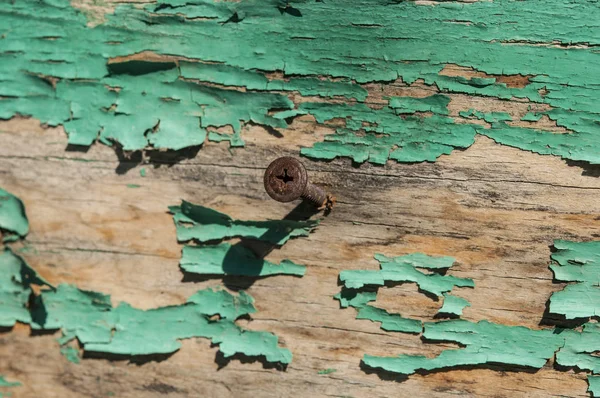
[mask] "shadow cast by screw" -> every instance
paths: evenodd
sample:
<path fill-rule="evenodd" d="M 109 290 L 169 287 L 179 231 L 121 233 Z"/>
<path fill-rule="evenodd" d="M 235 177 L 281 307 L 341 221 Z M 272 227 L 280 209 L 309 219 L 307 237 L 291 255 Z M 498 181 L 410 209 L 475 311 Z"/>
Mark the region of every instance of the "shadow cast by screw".
<path fill-rule="evenodd" d="M 275 249 L 281 246 L 273 242 L 277 242 L 287 236 L 288 232 L 280 228 L 272 228 L 256 239 L 241 238 L 239 242 L 231 246 L 226 253 L 222 263 L 222 268 L 225 275 L 200 275 L 188 272 L 182 270 L 183 274 L 182 282 L 202 282 L 218 278 L 222 278 L 224 285 L 230 289 L 236 291 L 249 288 L 258 280 L 267 276 L 261 276 L 265 257 L 271 253 Z M 301 202 L 289 213 L 281 221 L 304 221 L 309 219 L 320 211 L 311 204 L 306 202 Z M 240 267 L 243 267 L 243 271 L 244 275 L 240 275 Z"/>

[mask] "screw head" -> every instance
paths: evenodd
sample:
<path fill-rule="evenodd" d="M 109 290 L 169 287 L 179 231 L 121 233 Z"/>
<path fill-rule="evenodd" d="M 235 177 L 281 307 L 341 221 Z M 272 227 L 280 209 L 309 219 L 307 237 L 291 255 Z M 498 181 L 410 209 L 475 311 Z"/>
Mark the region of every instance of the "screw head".
<path fill-rule="evenodd" d="M 308 182 L 307 172 L 303 164 L 298 160 L 292 157 L 282 157 L 273 161 L 266 170 L 264 176 L 264 183 L 265 189 L 269 196 L 273 199 L 280 202 L 289 202 L 300 198 L 304 191 Z"/>

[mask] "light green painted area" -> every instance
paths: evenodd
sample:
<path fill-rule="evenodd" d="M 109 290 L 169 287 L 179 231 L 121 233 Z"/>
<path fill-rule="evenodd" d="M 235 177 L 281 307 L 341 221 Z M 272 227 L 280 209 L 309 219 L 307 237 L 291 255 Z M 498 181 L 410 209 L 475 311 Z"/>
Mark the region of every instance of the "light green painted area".
<path fill-rule="evenodd" d="M 415 282 L 421 290 L 436 296 L 440 296 L 444 293 L 451 291 L 453 287 L 473 287 L 474 283 L 471 279 L 442 275 L 438 273 L 426 273 L 419 270 L 419 268 L 431 270 L 444 270 L 450 268 L 454 262 L 454 258 L 428 256 L 421 253 L 417 253 L 404 256 L 394 257 L 387 257 L 381 254 L 376 254 L 374 258 L 379 261 L 381 270 L 362 270 L 342 271 L 339 277 L 346 288 L 358 289 L 366 285 L 382 286 L 387 282 Z"/>
<path fill-rule="evenodd" d="M 423 338 L 429 343 L 456 343 L 460 348 L 446 349 L 434 357 L 419 355 L 403 355 L 382 357 L 366 354 L 363 358 L 363 364 L 368 367 L 380 369 L 404 375 L 411 375 L 419 372 L 440 371 L 469 366 L 492 364 L 540 369 L 554 356 L 559 370 L 573 368 L 593 373 L 588 377 L 589 389 L 593 396 L 600 395 L 600 371 L 600 359 L 596 354 L 600 349 L 600 324 L 593 322 L 584 323 L 581 330 L 557 327 L 553 328 L 530 329 L 522 326 L 510 326 L 483 320 L 476 322 L 460 319 L 422 323 Z M 551 256 L 553 262 L 550 266 L 557 281 L 577 282 L 550 296 L 550 313 L 564 315 L 567 319 L 596 317 L 596 292 L 581 293 L 580 286 L 597 289 L 600 281 L 600 241 L 586 242 L 559 241 L 554 244 L 556 250 Z M 335 298 L 339 300 L 342 308 L 350 306 L 363 311 L 367 308 L 365 319 L 381 322 L 383 330 L 412 333 L 407 327 L 384 328 L 385 321 L 392 318 L 384 311 L 367 305 L 376 299 L 376 292 L 365 290 L 365 286 L 373 285 L 375 278 L 367 274 L 360 289 L 344 289 Z M 464 307 L 469 304 L 466 300 L 444 292 L 444 303 L 438 313 L 460 315 Z M 415 322 L 415 326 L 422 325 L 420 321 L 408 318 L 400 318 L 404 324 L 410 321 Z M 415 264 L 427 263 L 426 256 L 420 254 L 421 260 Z M 441 269 L 455 261 L 451 258 Z M 396 262 L 404 256 L 395 257 Z"/>
<path fill-rule="evenodd" d="M 0 375 L 0 388 L 4 390 L 6 388 L 17 387 L 23 385 L 19 382 L 10 382 L 6 380 L 4 376 Z M 13 393 L 5 391 L 0 391 L 0 398 L 7 397 L 11 397 Z"/>
<path fill-rule="evenodd" d="M 588 389 L 587 391 L 591 393 L 592 397 L 599 397 L 600 395 L 600 376 L 588 376 L 587 380 L 589 385 Z"/>
<path fill-rule="evenodd" d="M 567 319 L 586 318 L 600 315 L 600 241 L 582 242 L 556 241 L 553 245 L 557 251 L 551 255 L 553 262 L 550 266 L 556 280 L 563 282 L 577 282 L 566 285 L 563 290 L 552 293 L 549 309 L 551 313 L 563 315 Z"/>
<path fill-rule="evenodd" d="M 331 97 L 338 96 L 355 99 L 362 102 L 367 98 L 367 91 L 363 87 L 348 80 L 340 81 L 325 80 L 312 77 L 290 78 L 286 80 L 269 79 L 262 73 L 256 71 L 246 70 L 223 64 L 215 64 L 180 62 L 180 68 L 181 76 L 186 79 L 191 79 L 228 86 L 234 86 L 243 87 L 250 90 L 271 91 L 295 91 L 304 96 L 314 96 Z"/>
<path fill-rule="evenodd" d="M 573 4 L 556 0 L 453 2 L 430 4 L 364 0 L 297 1 L 285 8 L 278 0 L 233 2 L 162 0 L 139 9 L 124 3 L 99 26 L 88 28 L 84 14 L 70 6 L 69 0 L 26 0 L 0 3 L 0 26 L 4 27 L 0 50 L 0 118 L 7 119 L 17 114 L 32 116 L 50 125 L 64 125 L 71 144 L 89 145 L 97 140 L 129 150 L 148 148 L 179 149 L 204 143 L 208 127 L 232 126 L 233 134 L 209 133 L 209 139 L 229 141 L 233 146 L 242 146 L 241 126 L 249 122 L 284 130 L 291 116 L 308 113 L 320 120 L 343 119 L 346 125 L 302 153 L 316 159 L 348 157 L 359 163 L 435 161 L 440 155 L 471 146 L 477 133 L 485 135 L 504 145 L 572 160 L 600 163 L 600 111 L 598 107 L 600 76 L 597 72 L 600 11 L 595 0 L 586 0 Z M 493 126 L 465 125 L 447 116 L 447 101 L 453 94 L 523 100 L 549 106 L 548 116 L 570 131 L 566 134 L 507 125 L 505 115 L 487 115 Z M 432 88 L 432 96 L 426 99 L 393 97 L 380 110 L 366 106 L 364 83 L 397 81 L 411 84 L 419 79 Z M 109 59 L 145 51 L 171 56 L 159 62 L 132 61 L 107 63 Z M 486 73 L 491 77 L 446 76 L 439 73 L 449 64 Z M 511 87 L 492 76 L 521 74 L 529 80 L 524 87 Z M 59 78 L 55 88 L 43 76 Z M 293 103 L 287 95 L 305 97 Z"/>
<path fill-rule="evenodd" d="M 237 237 L 251 238 L 283 246 L 291 238 L 307 235 L 318 225 L 319 221 L 293 221 L 289 220 L 253 221 L 235 220 L 225 214 L 212 209 L 185 201 L 179 206 L 168 207 L 172 214 L 177 230 L 177 238 L 179 242 L 187 242 L 192 240 L 200 242 L 205 242 L 232 238 Z"/>
<path fill-rule="evenodd" d="M 266 260 L 258 257 L 253 251 L 239 244 L 233 245 L 226 243 L 204 246 L 184 246 L 182 252 L 182 257 L 180 261 L 180 266 L 184 272 L 207 275 L 267 276 L 284 274 L 288 275 L 303 276 L 306 270 L 304 266 L 295 263 L 289 260 L 283 260 L 278 264 Z"/>
<path fill-rule="evenodd" d="M 443 304 L 439 311 L 440 314 L 448 314 L 452 315 L 461 316 L 464 308 L 471 305 L 466 299 L 449 294 L 445 293 L 443 295 L 444 299 Z"/>
<path fill-rule="evenodd" d="M 422 98 L 402 97 L 391 97 L 389 100 L 389 107 L 395 110 L 396 114 L 411 114 L 417 112 L 431 112 L 436 114 L 447 115 L 448 111 L 447 107 L 450 102 L 450 97 L 443 95 L 434 95 Z"/>
<path fill-rule="evenodd" d="M 392 314 L 385 310 L 371 306 L 367 305 L 359 308 L 356 319 L 367 319 L 372 321 L 381 323 L 380 328 L 387 331 L 393 331 L 419 334 L 422 330 L 422 326 L 420 321 L 411 319 L 407 319 L 398 314 Z"/>
<path fill-rule="evenodd" d="M 82 290 L 73 285 L 61 284 L 56 288 L 52 287 L 21 258 L 6 247 L 0 254 L 0 327 L 12 327 L 17 322 L 30 324 L 33 330 L 61 330 L 63 335 L 58 341 L 61 354 L 70 362 L 79 363 L 81 359 L 79 350 L 66 344 L 77 338 L 84 351 L 131 356 L 162 354 L 171 354 L 181 347 L 180 340 L 199 337 L 210 339 L 226 358 L 239 354 L 251 357 L 263 357 L 269 362 L 289 364 L 293 356 L 288 349 L 280 347 L 276 336 L 270 333 L 243 329 L 235 323 L 239 318 L 256 312 L 253 298 L 243 290 L 238 294 L 233 294 L 222 288 L 207 288 L 194 293 L 184 304 L 145 310 L 141 310 L 123 302 L 113 307 L 110 296 L 102 293 Z M 21 224 L 28 225 L 24 210 L 18 198 L 6 193 L 14 203 L 18 204 L 19 213 L 14 216 L 22 218 Z M 7 231 L 14 223 L 12 217 L 0 218 L 0 228 Z M 300 273 L 304 273 L 304 267 L 296 266 L 290 262 L 282 262 L 282 267 Z M 37 296 L 30 287 L 34 284 L 43 288 Z M 225 216 L 215 211 L 209 215 Z M 4 386 L 4 379 L 0 377 L 0 387 Z"/>
<path fill-rule="evenodd" d="M 21 383 L 17 381 L 15 382 L 10 382 L 6 380 L 4 376 L 0 375 L 0 387 L 13 387 L 20 386 L 21 384 Z"/>
<path fill-rule="evenodd" d="M 60 349 L 61 354 L 70 362 L 75 364 L 79 364 L 81 361 L 80 355 L 79 354 L 79 350 L 73 347 L 69 346 L 65 346 Z"/>
<path fill-rule="evenodd" d="M 405 115 L 401 118 L 393 108 L 385 107 L 377 111 L 361 103 L 353 104 L 302 103 L 298 109 L 314 116 L 318 123 L 322 123 L 339 118 L 346 119 L 346 127 L 338 129 L 336 134 L 326 136 L 324 142 L 315 144 L 313 148 L 302 148 L 301 153 L 306 156 L 317 159 L 333 159 L 339 156 L 348 157 L 357 163 L 370 162 L 376 164 L 384 164 L 389 159 L 405 162 L 435 161 L 441 154 L 449 154 L 456 148 L 467 148 L 474 143 L 476 132 L 476 125 L 456 124 L 453 118 L 437 114 L 431 116 Z M 428 104 L 421 104 L 423 108 L 432 106 Z M 395 97 L 395 102 L 400 103 L 399 97 Z M 406 97 L 403 102 L 408 102 L 410 98 Z M 366 134 L 357 134 L 363 130 Z"/>
<path fill-rule="evenodd" d="M 0 230 L 5 231 L 4 241 L 12 241 L 24 237 L 29 231 L 29 224 L 26 215 L 24 206 L 20 199 L 8 192 L 0 188 Z"/>
<path fill-rule="evenodd" d="M 365 355 L 363 361 L 367 366 L 407 375 L 413 374 L 420 370 L 448 369 L 459 366 L 492 363 L 498 363 L 506 365 L 516 365 L 524 367 L 541 368 L 565 342 L 565 335 L 573 332 L 556 333 L 552 330 L 533 330 L 518 326 L 509 326 L 483 321 L 476 323 L 463 320 L 452 320 L 433 323 L 425 323 L 423 337 L 429 340 L 441 342 L 446 341 L 458 343 L 465 348 L 443 350 L 438 356 L 432 358 L 416 355 L 400 355 L 396 357 L 378 357 Z"/>
<path fill-rule="evenodd" d="M 208 338 L 218 346 L 225 357 L 241 354 L 251 357 L 264 356 L 268 362 L 289 363 L 292 358 L 291 351 L 278 346 L 278 338 L 270 333 L 246 330 L 236 325 L 235 320 L 239 317 L 256 311 L 253 305 L 253 299 L 245 293 L 235 296 L 223 290 L 204 289 L 192 296 L 185 304 L 146 310 L 137 309 L 126 303 L 120 303 L 116 308 L 112 307 L 109 296 L 100 293 L 80 290 L 74 286 L 61 284 L 54 291 L 44 290 L 37 299 L 32 312 L 32 328 L 46 330 L 61 329 L 64 336 L 61 343 L 77 338 L 85 351 L 132 356 L 173 353 L 181 347 L 180 340 L 198 337 Z M 217 320 L 211 319 L 214 315 L 221 315 Z"/>
<path fill-rule="evenodd" d="M 325 375 L 333 373 L 337 371 L 337 369 L 329 368 L 318 371 L 319 376 L 320 375 Z"/>
<path fill-rule="evenodd" d="M 581 333 L 574 333 L 566 338 L 564 345 L 556 354 L 556 360 L 560 365 L 568 367 L 573 367 L 596 374 L 600 373 L 600 358 L 594 354 L 600 350 L 600 326 L 596 323 L 585 323 Z"/>
<path fill-rule="evenodd" d="M 468 118 L 473 117 L 477 119 L 487 121 L 485 122 L 491 123 L 507 121 L 512 121 L 512 117 L 508 113 L 504 112 L 492 112 L 486 113 L 478 111 L 473 109 L 469 109 L 468 111 L 463 111 L 459 112 L 460 117 Z"/>
<path fill-rule="evenodd" d="M 31 285 L 49 285 L 19 256 L 15 254 L 9 249 L 5 248 L 0 254 L 0 327 L 13 327 L 16 322 L 25 323 L 31 323 L 31 316 L 27 307 L 30 296 L 32 294 Z"/>
<path fill-rule="evenodd" d="M 445 272 L 455 263 L 455 258 L 444 256 L 431 256 L 421 253 L 413 253 L 402 256 L 388 257 L 376 253 L 375 257 L 380 263 L 381 271 L 362 270 L 342 271 L 339 279 L 345 284 L 340 293 L 336 294 L 334 298 L 339 301 L 341 308 L 352 307 L 358 310 L 356 319 L 365 319 L 380 323 L 381 330 L 418 334 L 423 331 L 423 323 L 419 320 L 407 318 L 399 314 L 390 313 L 386 310 L 369 305 L 369 302 L 376 301 L 377 291 L 360 289 L 377 289 L 387 283 L 392 282 L 409 282 L 416 283 L 421 291 L 430 295 L 445 297 L 444 306 L 448 297 L 455 297 L 445 294 L 455 287 L 474 287 L 473 281 L 469 279 L 459 278 L 449 275 L 444 275 L 430 271 Z M 459 305 L 458 301 L 449 309 L 458 312 Z M 430 270 L 429 274 L 418 270 L 419 269 Z M 464 301 L 463 305 L 470 305 L 465 299 L 458 299 Z"/>

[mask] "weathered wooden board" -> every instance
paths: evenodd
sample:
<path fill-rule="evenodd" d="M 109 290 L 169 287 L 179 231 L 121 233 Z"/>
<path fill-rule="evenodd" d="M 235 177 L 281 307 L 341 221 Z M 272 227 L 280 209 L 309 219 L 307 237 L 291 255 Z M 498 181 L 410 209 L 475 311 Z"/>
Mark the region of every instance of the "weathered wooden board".
<path fill-rule="evenodd" d="M 257 3 L 196 1 L 179 10 L 175 0 L 139 4 L 116 12 L 111 1 L 73 1 L 76 12 L 63 0 L 44 0 L 38 14 L 26 0 L 0 4 L 0 20 L 10 25 L 0 47 L 0 186 L 23 200 L 32 229 L 26 239 L 9 245 L 54 286 L 63 283 L 110 295 L 114 306 L 121 301 L 142 309 L 181 304 L 201 288 L 225 284 L 229 290 L 245 290 L 254 297 L 258 312 L 237 322 L 250 330 L 273 332 L 294 356 L 288 367 L 245 358 L 225 359 L 206 338 L 186 339 L 177 353 L 140 358 L 86 354 L 80 364 L 71 363 L 59 352 L 59 332 L 34 332 L 23 323 L 0 332 L 0 375 L 23 384 L 6 390 L 16 397 L 261 396 L 495 396 L 588 396 L 587 373 L 557 365 L 552 357 L 541 370 L 494 364 L 421 372 L 407 377 L 361 366 L 363 355 L 393 356 L 403 354 L 434 356 L 458 344 L 425 342 L 421 335 L 387 332 L 368 320 L 357 320 L 354 308 L 344 308 L 332 297 L 341 290 L 339 276 L 342 270 L 378 269 L 375 253 L 396 256 L 412 253 L 451 256 L 457 260 L 449 274 L 474 280 L 475 288 L 452 291 L 471 302 L 460 318 L 535 329 L 553 328 L 558 320 L 548 314 L 548 298 L 566 285 L 555 281 L 548 266 L 554 240 L 587 241 L 600 239 L 600 161 L 597 59 L 597 3 L 556 4 L 540 9 L 540 3 L 500 0 L 469 7 L 466 3 L 404 2 L 389 12 L 381 1 L 365 12 L 366 2 L 358 2 L 343 15 L 340 2 Z M 203 278 L 183 273 L 178 266 L 182 251 L 168 207 L 188 200 L 245 220 L 280 219 L 301 212 L 298 203 L 282 204 L 270 200 L 263 189 L 263 171 L 270 161 L 282 155 L 299 156 L 301 150 L 312 181 L 336 195 L 337 203 L 330 215 L 313 214 L 322 220 L 315 232 L 272 249 L 266 258 L 274 263 L 286 258 L 308 267 L 305 276 Z M 375 306 L 421 321 L 433 321 L 442 303 L 420 293 L 414 283 L 380 288 Z M 202 103 L 186 103 L 185 90 L 209 97 L 198 114 L 189 111 Z M 257 41 L 260 32 L 274 39 L 265 45 Z M 442 9 L 448 9 L 449 20 L 440 19 Z M 278 119 L 274 114 L 299 111 Z"/>
<path fill-rule="evenodd" d="M 259 309 L 247 327 L 275 332 L 295 356 L 287 370 L 264 369 L 260 363 L 243 364 L 235 360 L 220 369 L 208 340 L 184 341 L 182 349 L 165 361 L 136 364 L 125 360 L 87 359 L 78 365 L 66 361 L 58 352 L 55 335 L 31 336 L 27 326 L 2 334 L 2 371 L 24 383 L 14 392 L 26 396 L 104 396 L 112 392 L 117 396 L 188 395 L 262 396 L 311 395 L 386 396 L 411 394 L 417 396 L 467 394 L 478 395 L 585 396 L 586 385 L 583 375 L 555 370 L 551 364 L 535 373 L 475 369 L 451 371 L 412 377 L 400 383 L 366 373 L 358 367 L 363 354 L 437 353 L 441 345 L 423 344 L 417 336 L 383 332 L 374 322 L 356 320 L 353 309 L 341 309 L 332 296 L 339 291 L 338 274 L 343 269 L 375 269 L 374 252 L 396 255 L 417 251 L 454 257 L 460 262 L 453 274 L 474 278 L 476 288 L 459 291 L 473 306 L 465 309 L 463 318 L 539 328 L 549 295 L 563 286 L 553 283 L 549 265 L 549 247 L 555 239 L 587 240 L 598 235 L 600 181 L 593 175 L 598 170 L 567 165 L 561 160 L 500 146 L 483 137 L 472 148 L 442 158 L 434 164 L 370 166 L 353 167 L 347 160 L 308 164 L 312 178 L 338 195 L 337 207 L 308 238 L 293 240 L 269 255 L 268 259 L 290 258 L 309 267 L 304 278 L 281 276 L 256 281 L 249 289 Z M 142 308 L 180 304 L 201 286 L 219 284 L 218 280 L 204 282 L 184 281 L 177 264 L 181 253 L 167 208 L 183 198 L 222 210 L 235 217 L 260 219 L 284 217 L 296 204 L 278 205 L 267 197 L 262 186 L 262 171 L 270 159 L 283 154 L 293 154 L 295 145 L 313 139 L 312 133 L 298 129 L 285 138 L 284 145 L 274 146 L 266 132 L 256 126 L 247 132 L 251 145 L 231 153 L 225 144 L 208 144 L 194 158 L 175 164 L 144 164 L 118 162 L 112 149 L 96 145 L 87 153 L 65 152 L 65 135 L 58 129 L 42 130 L 32 121 L 15 120 L 4 124 L 0 163 L 3 187 L 23 198 L 32 226 L 25 259 L 52 283 L 75 283 L 78 287 L 110 294 L 114 302 L 125 301 Z M 421 319 L 431 319 L 440 305 L 417 293 L 414 284 L 381 290 L 378 306 Z M 336 368 L 335 374 L 317 375 L 319 369 Z M 139 168 L 147 169 L 146 177 L 140 177 Z M 129 168 L 124 174 L 115 170 Z"/>

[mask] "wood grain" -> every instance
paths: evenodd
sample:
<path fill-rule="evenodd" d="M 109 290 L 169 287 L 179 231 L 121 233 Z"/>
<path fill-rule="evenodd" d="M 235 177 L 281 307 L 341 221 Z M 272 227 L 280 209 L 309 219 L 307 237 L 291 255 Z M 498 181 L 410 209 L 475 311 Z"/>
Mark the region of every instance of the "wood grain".
<path fill-rule="evenodd" d="M 356 397 L 399 396 L 587 396 L 585 374 L 556 370 L 550 363 L 538 372 L 519 372 L 499 367 L 445 371 L 392 380 L 387 375 L 365 372 L 359 367 L 363 354 L 394 355 L 405 353 L 433 355 L 452 344 L 424 344 L 418 336 L 386 332 L 370 321 L 356 320 L 354 309 L 341 309 L 332 296 L 339 291 L 338 274 L 343 269 L 376 269 L 375 252 L 393 256 L 417 251 L 454 257 L 459 261 L 451 273 L 475 279 L 476 288 L 457 292 L 473 304 L 464 310 L 464 318 L 539 328 L 549 295 L 564 285 L 553 283 L 548 264 L 553 239 L 589 240 L 600 237 L 600 167 L 569 165 L 555 157 L 542 156 L 499 145 L 481 136 L 471 148 L 441 157 L 437 163 L 370 165 L 353 165 L 348 161 L 314 162 L 304 159 L 312 179 L 338 196 L 337 207 L 308 238 L 295 239 L 266 257 L 271 260 L 289 259 L 308 266 L 304 278 L 281 276 L 255 280 L 247 291 L 255 297 L 258 311 L 246 325 L 251 329 L 272 331 L 295 356 L 287 370 L 264 368 L 260 362 L 221 361 L 207 339 L 184 340 L 182 349 L 167 359 L 142 363 L 100 358 L 87 358 L 75 366 L 59 354 L 57 334 L 32 335 L 29 328 L 21 325 L 0 335 L 0 373 L 24 383 L 12 390 L 15 397 L 60 397 L 217 396 L 221 397 L 348 396 Z M 178 266 L 181 246 L 176 242 L 175 229 L 167 208 L 183 199 L 211 207 L 243 219 L 284 218 L 297 204 L 278 204 L 268 198 L 262 186 L 262 171 L 275 156 L 297 154 L 298 149 L 327 135 L 328 127 L 316 127 L 310 118 L 298 118 L 278 139 L 259 126 L 246 126 L 243 136 L 248 146 L 230 150 L 226 144 L 207 143 L 195 156 L 175 162 L 170 154 L 148 154 L 127 159 L 105 146 L 95 145 L 86 152 L 66 150 L 66 137 L 60 128 L 42 129 L 35 120 L 16 119 L 0 124 L 0 185 L 24 200 L 31 225 L 25 257 L 50 283 L 75 283 L 78 287 L 111 294 L 114 305 L 123 300 L 142 309 L 180 303 L 200 288 L 220 284 L 220 280 L 186 281 Z M 414 284 L 381 289 L 376 306 L 428 321 L 441 305 L 418 293 Z M 319 376 L 318 370 L 333 368 L 335 372 Z"/>

